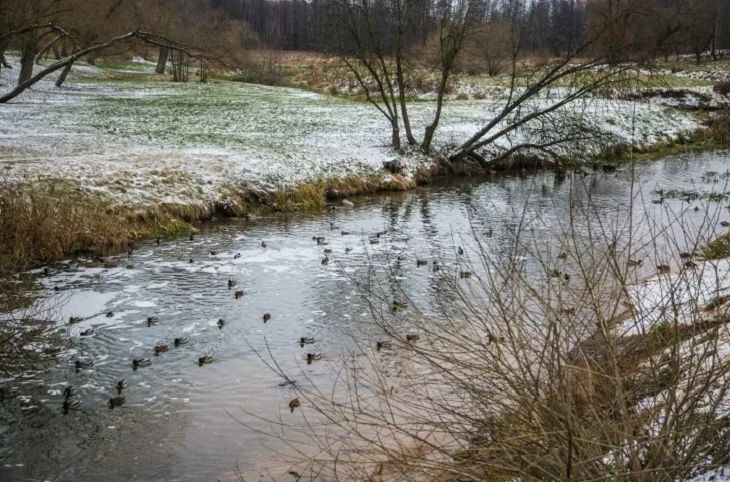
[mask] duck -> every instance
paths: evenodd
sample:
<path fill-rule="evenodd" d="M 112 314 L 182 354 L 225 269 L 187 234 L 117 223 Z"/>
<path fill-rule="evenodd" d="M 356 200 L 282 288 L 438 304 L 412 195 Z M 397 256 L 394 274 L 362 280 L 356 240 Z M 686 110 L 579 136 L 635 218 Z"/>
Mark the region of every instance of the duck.
<path fill-rule="evenodd" d="M 65 399 L 69 399 L 77 394 L 77 392 L 76 388 L 72 385 L 69 385 L 64 388 L 63 395 Z"/>
<path fill-rule="evenodd" d="M 392 347 L 392 341 L 388 340 L 382 340 L 376 342 L 376 351 L 381 351 L 381 349 L 385 348 L 387 349 Z"/>
<path fill-rule="evenodd" d="M 343 231 L 345 230 L 341 231 L 341 236 L 346 236 L 351 234 L 351 232 L 347 231 Z"/>
<path fill-rule="evenodd" d="M 425 259 L 417 259 L 416 261 L 416 265 L 417 267 L 426 266 L 428 263 L 429 262 Z"/>
<path fill-rule="evenodd" d="M 159 323 L 159 317 L 155 316 L 149 316 L 147 319 L 147 323 L 148 327 L 150 327 L 155 324 Z"/>
<path fill-rule="evenodd" d="M 95 333 L 95 329 L 93 328 L 88 328 L 80 333 L 80 336 L 83 337 L 89 337 L 94 335 Z"/>
<path fill-rule="evenodd" d="M 122 391 L 128 386 L 127 380 L 123 379 L 119 381 L 115 385 L 118 395 L 121 395 Z"/>
<path fill-rule="evenodd" d="M 325 255 L 330 254 L 332 254 L 333 250 L 330 248 L 325 248 L 323 251 L 323 252 Z"/>
<path fill-rule="evenodd" d="M 191 233 L 189 236 L 189 241 L 194 241 L 194 234 Z"/>
<path fill-rule="evenodd" d="M 76 317 L 72 316 L 69 319 L 69 324 L 75 324 L 79 323 L 84 320 L 80 317 Z"/>
<path fill-rule="evenodd" d="M 570 281 L 571 278 L 569 274 L 565 273 L 563 274 L 563 278 L 566 283 Z"/>
<path fill-rule="evenodd" d="M 318 237 L 317 240 L 317 245 L 328 245 L 328 243 L 326 242 L 324 237 Z"/>
<path fill-rule="evenodd" d="M 407 334 L 406 337 L 406 341 L 410 343 L 420 340 L 420 335 L 416 334 Z"/>
<path fill-rule="evenodd" d="M 239 299 L 243 297 L 244 296 L 244 292 L 243 290 L 239 290 L 234 293 L 234 297 L 235 299 Z"/>
<path fill-rule="evenodd" d="M 199 366 L 203 366 L 203 365 L 212 363 L 214 359 L 212 355 L 205 355 L 198 358 L 198 362 Z"/>
<path fill-rule="evenodd" d="M 221 329 L 225 326 L 226 323 L 224 319 L 218 319 L 217 324 L 218 328 Z"/>
<path fill-rule="evenodd" d="M 155 355 L 160 355 L 158 354 L 164 353 L 168 351 L 169 347 L 167 343 L 159 343 L 154 347 L 154 351 Z"/>
<path fill-rule="evenodd" d="M 325 255 L 322 259 L 321 261 L 321 265 L 326 266 L 324 265 L 328 265 L 329 261 L 329 260 L 328 256 Z"/>
<path fill-rule="evenodd" d="M 689 260 L 684 263 L 684 267 L 688 269 L 696 269 L 698 266 L 698 264 L 690 260 Z"/>
<path fill-rule="evenodd" d="M 177 347 L 181 345 L 186 344 L 188 343 L 189 339 L 188 337 L 178 337 L 174 339 L 174 345 Z"/>
<path fill-rule="evenodd" d="M 190 263 L 188 264 L 193 264 L 194 262 L 194 261 L 191 257 L 188 262 Z"/>
<path fill-rule="evenodd" d="M 152 359 L 148 357 L 141 357 L 133 359 L 133 366 L 136 370 L 139 367 L 147 366 L 151 365 L 152 361 Z"/>
<path fill-rule="evenodd" d="M 549 276 L 552 278 L 559 278 L 561 277 L 563 273 L 556 269 L 554 269 L 549 272 Z"/>
<path fill-rule="evenodd" d="M 352 248 L 350 247 L 346 247 L 344 251 L 346 253 L 344 254 L 349 254 L 352 250 Z"/>
<path fill-rule="evenodd" d="M 330 230 L 334 231 L 340 228 L 337 226 L 332 222 L 330 222 Z"/>
<path fill-rule="evenodd" d="M 561 252 L 557 257 L 558 259 L 563 260 L 567 259 L 567 253 L 565 252 Z"/>
<path fill-rule="evenodd" d="M 264 241 L 262 241 L 260 245 L 262 247 L 260 248 L 265 248 L 267 247 L 267 243 Z"/>
<path fill-rule="evenodd" d="M 730 227 L 730 222 L 726 221 L 722 221 L 721 223 L 720 221 L 720 225 L 723 227 Z"/>
<path fill-rule="evenodd" d="M 217 256 L 218 252 L 214 250 L 212 250 L 211 252 L 210 250 L 210 255 L 213 256 Z"/>
<path fill-rule="evenodd" d="M 233 257 L 234 260 L 236 260 L 242 257 L 241 253 L 236 253 Z"/>
<path fill-rule="evenodd" d="M 81 405 L 81 400 L 75 397 L 72 398 L 69 398 L 65 399 L 63 403 L 63 407 L 64 413 L 67 413 L 70 409 L 77 408 Z"/>
<path fill-rule="evenodd" d="M 105 316 L 107 317 L 105 318 L 110 318 L 114 317 L 114 312 L 112 311 L 108 311 L 110 312 L 107 312 Z"/>
<path fill-rule="evenodd" d="M 300 346 L 302 347 L 306 344 L 311 344 L 315 343 L 315 339 L 312 337 L 300 337 L 299 342 Z"/>
<path fill-rule="evenodd" d="M 462 247 L 460 246 L 459 245 L 457 252 L 457 254 L 461 256 L 462 255 L 464 255 L 464 251 Z"/>
<path fill-rule="evenodd" d="M 94 366 L 94 363 L 92 359 L 85 358 L 87 359 L 83 359 L 77 360 L 75 362 L 75 366 L 76 370 L 88 369 Z"/>
<path fill-rule="evenodd" d="M 312 240 L 319 244 L 325 243 L 325 237 L 323 236 L 313 236 Z"/>
<path fill-rule="evenodd" d="M 681 252 L 679 255 L 681 260 L 682 259 L 685 260 L 690 259 L 692 258 L 692 254 L 687 252 Z"/>
<path fill-rule="evenodd" d="M 629 259 L 627 262 L 627 266 L 632 267 L 639 267 L 642 265 L 643 261 L 644 260 L 639 260 Z"/>
<path fill-rule="evenodd" d="M 118 396 L 110 398 L 108 401 L 108 405 L 110 409 L 113 409 L 117 407 L 120 407 L 125 404 L 126 400 L 124 396 L 118 395 Z"/>
<path fill-rule="evenodd" d="M 672 271 L 671 270 L 670 266 L 662 264 L 663 265 L 657 265 L 657 270 L 659 274 L 668 274 Z"/>
<path fill-rule="evenodd" d="M 230 279 L 229 279 L 227 283 L 228 283 L 228 288 L 229 290 L 237 285 L 237 281 Z"/>
<path fill-rule="evenodd" d="M 501 336 L 494 335 L 490 333 L 488 335 L 488 339 L 489 343 L 503 343 L 505 340 L 505 338 Z"/>
<path fill-rule="evenodd" d="M 290 400 L 288 404 L 290 409 L 291 413 L 294 413 L 295 408 L 297 408 L 301 406 L 299 398 L 295 398 L 291 400 Z"/>
<path fill-rule="evenodd" d="M 379 244 L 379 240 L 376 236 L 376 238 L 371 238 L 369 239 L 369 243 L 372 245 Z"/>
<path fill-rule="evenodd" d="M 267 312 L 268 313 L 264 313 L 263 318 L 263 322 L 266 323 L 271 319 L 271 314 Z"/>
<path fill-rule="evenodd" d="M 307 364 L 311 364 L 312 362 L 313 361 L 322 359 L 322 354 L 318 352 L 314 353 L 311 352 L 306 354 L 306 358 Z"/>
<path fill-rule="evenodd" d="M 383 230 L 376 233 L 375 234 L 376 237 L 379 238 L 384 235 L 387 234 L 387 230 Z"/>
<path fill-rule="evenodd" d="M 460 274 L 460 278 L 463 279 L 467 279 L 471 277 L 472 275 L 473 274 L 469 271 L 461 271 Z"/>

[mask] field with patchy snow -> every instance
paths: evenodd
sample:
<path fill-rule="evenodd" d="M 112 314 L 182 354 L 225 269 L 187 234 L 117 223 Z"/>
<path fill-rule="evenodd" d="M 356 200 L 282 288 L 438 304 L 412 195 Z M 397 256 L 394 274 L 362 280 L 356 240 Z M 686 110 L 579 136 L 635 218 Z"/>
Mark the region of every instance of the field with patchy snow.
<path fill-rule="evenodd" d="M 369 105 L 303 90 L 226 82 L 175 84 L 143 75 L 152 66 L 138 61 L 136 68 L 119 67 L 115 70 L 81 65 L 63 88 L 56 88 L 50 78 L 0 108 L 0 161 L 5 176 L 60 179 L 75 182 L 83 191 L 119 205 L 149 205 L 160 202 L 175 203 L 205 203 L 221 198 L 228 188 L 245 186 L 270 190 L 313 179 L 365 175 L 390 175 L 382 169 L 382 162 L 395 156 L 389 145 L 389 127 L 384 117 Z M 674 139 L 682 132 L 694 130 L 699 126 L 690 114 L 658 105 L 618 100 L 595 99 L 570 107 L 570 115 L 613 136 L 616 142 L 649 144 Z M 452 100 L 447 103 L 436 141 L 437 148 L 459 142 L 480 128 L 500 106 L 499 100 Z M 430 102 L 415 102 L 411 106 L 414 126 L 424 126 L 434 107 Z M 15 70 L 2 69 L 0 90 L 8 90 L 17 75 L 17 57 L 9 58 L 16 66 Z M 429 160 L 417 154 L 403 157 L 409 174 Z M 492 148 L 497 152 L 520 140 L 520 133 Z"/>

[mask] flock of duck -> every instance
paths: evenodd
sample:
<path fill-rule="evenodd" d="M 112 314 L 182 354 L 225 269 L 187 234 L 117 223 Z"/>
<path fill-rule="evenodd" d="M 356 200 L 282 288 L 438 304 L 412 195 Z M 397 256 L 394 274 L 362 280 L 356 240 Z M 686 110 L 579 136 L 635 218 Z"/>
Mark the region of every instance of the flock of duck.
<path fill-rule="evenodd" d="M 77 390 L 73 385 L 67 385 L 63 392 L 63 411 L 65 415 L 72 409 L 78 408 L 82 403 Z M 152 347 L 152 355 L 159 356 L 169 351 L 171 347 L 178 348 L 188 344 L 191 340 L 186 336 L 175 337 L 172 343 L 164 342 L 159 342 Z M 119 379 L 114 386 L 116 394 L 109 398 L 107 404 L 110 409 L 120 407 L 127 402 L 123 392 L 128 386 L 126 379 Z M 135 371 L 140 368 L 153 365 L 153 356 L 140 356 L 132 359 L 131 368 Z M 81 357 L 74 360 L 74 366 L 77 372 L 93 368 L 94 360 L 88 357 Z M 238 284 L 237 280 L 227 279 L 227 289 L 233 291 L 233 297 L 237 300 L 242 298 L 247 294 L 241 289 L 234 290 Z M 197 364 L 201 367 L 212 363 L 215 359 L 211 353 L 200 355 L 196 360 Z M 306 352 L 304 359 L 308 365 L 323 358 L 322 352 Z M 333 250 L 328 247 L 324 247 L 321 263 L 324 267 L 329 264 Z M 303 348 L 316 342 L 315 338 L 311 336 L 303 336 L 298 339 L 298 344 Z M 369 237 L 369 244 L 378 244 L 382 236 L 386 235 L 387 231 L 383 230 L 375 233 Z M 393 343 L 389 340 L 376 341 L 375 350 L 391 348 Z M 160 323 L 159 316 L 147 316 L 145 324 L 148 328 Z M 324 236 L 315 236 L 311 239 L 319 246 L 325 246 L 329 244 Z M 89 328 L 78 333 L 82 337 L 87 338 L 95 335 L 95 328 Z M 406 307 L 408 304 L 394 299 L 392 307 L 394 311 Z M 420 339 L 419 335 L 411 333 L 406 335 L 406 342 L 413 343 Z M 300 406 L 299 398 L 295 398 L 288 403 L 291 411 Z M 90 318 L 75 317 L 71 316 L 68 324 L 76 324 Z M 272 320 L 272 315 L 268 312 L 261 315 L 264 325 Z M 226 325 L 226 319 L 217 319 L 216 326 L 222 330 Z M 416 259 L 416 267 L 426 266 L 429 262 L 424 259 Z M 117 266 L 116 262 L 99 259 L 104 266 Z M 472 273 L 461 271 L 460 278 L 468 278 Z M 280 385 L 294 385 L 295 381 L 287 380 Z M 330 231 L 335 231 L 340 229 L 330 222 Z M 263 241 L 259 244 L 262 249 L 267 249 L 267 242 Z M 458 255 L 464 255 L 464 249 L 458 246 Z M 105 316 L 109 318 L 114 317 L 114 313 L 110 310 Z M 237 253 L 233 256 L 234 260 L 241 258 L 241 253 Z M 345 236 L 352 233 L 342 230 L 340 235 Z M 130 259 L 133 254 L 133 247 L 127 252 Z M 349 253 L 353 248 L 345 247 L 344 252 Z M 211 256 L 219 255 L 217 251 L 210 251 Z M 156 244 L 160 245 L 162 241 L 157 237 Z M 434 262 L 434 270 L 438 271 L 438 265 Z M 194 241 L 194 235 L 190 234 L 190 240 Z M 195 261 L 190 259 L 189 264 Z"/>

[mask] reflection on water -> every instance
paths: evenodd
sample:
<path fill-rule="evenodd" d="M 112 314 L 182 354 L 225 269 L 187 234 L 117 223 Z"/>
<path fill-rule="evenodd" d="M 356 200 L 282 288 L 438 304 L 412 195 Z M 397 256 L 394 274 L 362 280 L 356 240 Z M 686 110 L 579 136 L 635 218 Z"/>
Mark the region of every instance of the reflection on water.
<path fill-rule="evenodd" d="M 358 200 L 357 207 L 287 220 L 275 216 L 251 221 L 233 220 L 210 223 L 194 238 L 141 246 L 128 258 L 122 256 L 118 267 L 90 267 L 87 260 L 76 260 L 54 268 L 44 280 L 50 299 L 62 302 L 59 319 L 79 316 L 85 320 L 72 327 L 73 344 L 57 365 L 44 373 L 30 373 L 10 383 L 20 387 L 21 397 L 6 401 L 0 410 L 0 480 L 235 480 L 237 467 L 251 479 L 269 464 L 277 443 L 254 429 L 271 430 L 270 425 L 255 418 L 293 420 L 287 406 L 291 393 L 258 357 L 269 349 L 285 371 L 304 374 L 315 383 L 326 383 L 331 375 L 328 364 L 347 351 L 349 329 L 370 316 L 367 303 L 356 285 L 369 263 L 394 265 L 393 278 L 427 312 L 444 276 L 454 276 L 453 269 L 432 270 L 435 258 L 452 265 L 458 262 L 457 246 L 464 246 L 467 257 L 475 247 L 472 231 L 495 253 L 509 248 L 516 226 L 523 223 L 533 236 L 555 251 L 562 249 L 553 229 L 567 219 L 571 205 L 590 205 L 597 215 L 610 217 L 627 210 L 631 200 L 630 170 L 584 177 L 557 178 L 552 174 L 441 183 L 409 193 L 384 195 Z M 722 190 L 723 176 L 707 179 L 706 171 L 726 172 L 728 155 L 708 154 L 694 157 L 668 159 L 637 168 L 638 190 L 633 199 L 646 203 L 649 210 L 688 209 L 703 202 L 668 199 L 660 205 L 651 203 L 657 189 Z M 81 406 L 62 416 L 63 390 L 69 383 L 78 388 Z M 118 380 L 127 379 L 126 404 L 111 411 L 106 404 Z M 190 342 L 153 357 L 154 345 L 187 336 Z M 304 358 L 307 351 L 323 351 L 325 360 L 308 366 Z M 74 361 L 85 356 L 95 361 L 92 369 L 74 371 Z M 132 359 L 152 355 L 152 365 L 132 370 Z M 303 336 L 315 338 L 315 344 L 302 349 L 297 342 Z M 213 354 L 214 363 L 198 366 L 198 357 Z M 79 337 L 80 331 L 95 327 L 94 337 Z M 322 264 L 325 249 L 332 249 L 327 266 Z M 149 316 L 158 316 L 160 322 L 147 326 Z M 312 241 L 324 235 L 327 246 Z M 244 290 L 243 298 L 235 299 L 236 290 Z M 276 478 L 286 469 L 268 472 Z M 264 324 L 263 313 L 271 313 L 271 319 Z M 419 268 L 417 259 L 429 261 Z"/>

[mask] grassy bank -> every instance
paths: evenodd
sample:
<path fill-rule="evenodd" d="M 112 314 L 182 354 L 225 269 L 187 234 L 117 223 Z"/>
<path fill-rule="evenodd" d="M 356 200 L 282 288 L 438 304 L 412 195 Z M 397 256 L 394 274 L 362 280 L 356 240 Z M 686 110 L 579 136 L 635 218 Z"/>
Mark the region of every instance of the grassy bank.
<path fill-rule="evenodd" d="M 108 255 L 124 251 L 138 241 L 148 239 L 166 239 L 188 235 L 196 230 L 195 225 L 216 217 L 245 217 L 250 214 L 281 213 L 294 216 L 297 212 L 318 210 L 344 199 L 377 192 L 408 190 L 442 176 L 466 176 L 484 174 L 484 169 L 472 165 L 452 164 L 436 158 L 430 168 L 419 168 L 414 175 L 354 175 L 327 179 L 320 178 L 274 189 L 264 190 L 244 186 L 228 186 L 219 194 L 219 200 L 209 202 L 161 203 L 154 206 L 118 206 L 89 195 L 66 181 L 5 181 L 0 184 L 0 253 L 4 273 L 13 273 L 76 255 Z M 618 165 L 632 161 L 645 161 L 678 154 L 719 149 L 730 147 L 730 117 L 726 114 L 708 122 L 708 127 L 697 131 L 675 142 L 658 144 L 633 152 L 626 146 L 618 146 L 595 157 L 594 168 L 607 164 Z M 526 170 L 549 168 L 542 159 L 525 156 L 515 156 L 495 168 L 502 170 Z M 585 166 L 568 160 L 563 165 L 569 169 Z"/>

